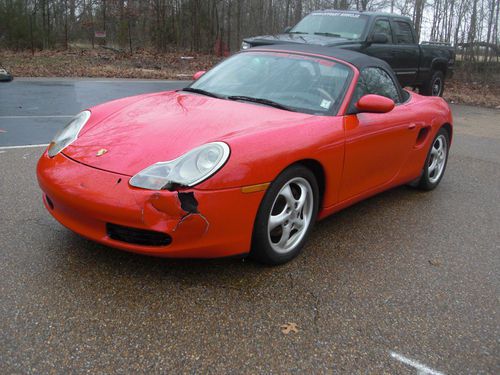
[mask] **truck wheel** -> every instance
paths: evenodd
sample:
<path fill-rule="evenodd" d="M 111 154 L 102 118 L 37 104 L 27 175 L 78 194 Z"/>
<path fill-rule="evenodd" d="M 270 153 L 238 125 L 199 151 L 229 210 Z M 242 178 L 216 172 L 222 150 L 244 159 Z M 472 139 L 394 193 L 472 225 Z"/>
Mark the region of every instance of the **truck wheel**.
<path fill-rule="evenodd" d="M 430 81 L 425 84 L 421 87 L 421 94 L 428 96 L 442 96 L 444 89 L 444 85 L 445 81 L 444 79 L 444 75 L 442 71 L 435 71 L 432 75 Z"/>

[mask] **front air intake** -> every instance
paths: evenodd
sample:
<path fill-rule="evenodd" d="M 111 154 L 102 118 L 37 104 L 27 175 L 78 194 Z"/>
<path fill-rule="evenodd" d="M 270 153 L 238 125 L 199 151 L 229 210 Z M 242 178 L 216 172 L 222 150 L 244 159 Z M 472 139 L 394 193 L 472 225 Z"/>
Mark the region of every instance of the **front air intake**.
<path fill-rule="evenodd" d="M 168 245 L 172 242 L 172 238 L 167 234 L 160 232 L 153 231 L 117 225 L 118 224 L 107 223 L 106 226 L 107 233 L 110 238 L 114 240 L 144 246 L 164 246 Z"/>

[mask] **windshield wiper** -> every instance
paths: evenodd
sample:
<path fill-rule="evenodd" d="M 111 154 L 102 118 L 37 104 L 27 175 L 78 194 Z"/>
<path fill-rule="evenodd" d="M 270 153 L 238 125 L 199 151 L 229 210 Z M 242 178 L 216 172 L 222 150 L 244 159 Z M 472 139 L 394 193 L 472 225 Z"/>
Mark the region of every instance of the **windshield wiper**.
<path fill-rule="evenodd" d="M 227 99 L 232 100 L 240 100 L 245 101 L 262 104 L 274 107 L 280 109 L 289 111 L 296 112 L 295 110 L 287 106 L 271 100 L 263 98 L 257 98 L 246 96 L 240 96 L 237 95 L 233 96 L 228 96 Z"/>
<path fill-rule="evenodd" d="M 342 37 L 340 36 L 342 35 L 333 33 L 325 32 L 316 32 L 313 34 L 318 35 L 333 37 Z"/>
<path fill-rule="evenodd" d="M 186 88 L 181 89 L 181 91 L 196 93 L 207 96 L 217 98 L 221 98 L 221 96 L 217 94 L 201 89 L 189 87 L 184 87 Z"/>
<path fill-rule="evenodd" d="M 292 31 L 288 32 L 288 34 L 308 34 L 307 32 L 295 31 Z"/>

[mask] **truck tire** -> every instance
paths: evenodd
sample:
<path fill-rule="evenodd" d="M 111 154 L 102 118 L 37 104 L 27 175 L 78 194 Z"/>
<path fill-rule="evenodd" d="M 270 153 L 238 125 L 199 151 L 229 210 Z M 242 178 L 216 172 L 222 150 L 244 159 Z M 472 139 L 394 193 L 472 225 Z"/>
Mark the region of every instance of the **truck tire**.
<path fill-rule="evenodd" d="M 429 81 L 421 86 L 420 91 L 421 94 L 427 96 L 442 96 L 444 91 L 444 83 L 445 85 L 444 75 L 442 71 L 438 70 L 433 72 Z"/>

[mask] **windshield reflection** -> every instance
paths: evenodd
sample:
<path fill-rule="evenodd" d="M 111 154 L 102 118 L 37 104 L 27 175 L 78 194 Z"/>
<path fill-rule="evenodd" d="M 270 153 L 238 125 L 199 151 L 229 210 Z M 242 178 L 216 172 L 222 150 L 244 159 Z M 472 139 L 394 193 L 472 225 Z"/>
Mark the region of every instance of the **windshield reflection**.
<path fill-rule="evenodd" d="M 314 114 L 331 114 L 337 109 L 344 95 L 350 76 L 351 69 L 341 63 L 315 57 L 311 57 L 287 53 L 261 52 L 245 52 L 236 55 L 226 60 L 208 72 L 190 86 L 191 91 L 197 91 L 202 94 L 237 100 L 246 100 L 262 105 L 269 105 L 279 108 Z"/>

